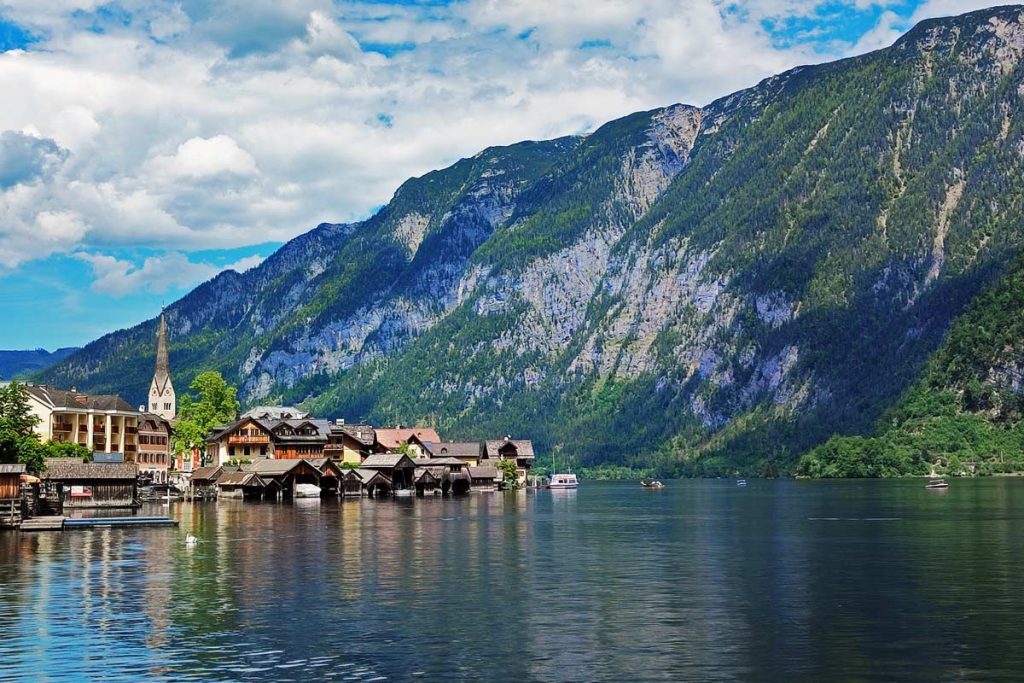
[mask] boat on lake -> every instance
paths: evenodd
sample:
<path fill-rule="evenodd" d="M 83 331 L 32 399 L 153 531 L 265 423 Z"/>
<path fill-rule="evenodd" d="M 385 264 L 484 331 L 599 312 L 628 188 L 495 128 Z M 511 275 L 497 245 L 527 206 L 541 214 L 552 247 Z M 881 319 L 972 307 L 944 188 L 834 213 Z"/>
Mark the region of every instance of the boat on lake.
<path fill-rule="evenodd" d="M 573 473 L 558 473 L 552 475 L 548 487 L 550 489 L 576 489 L 578 486 L 578 481 L 576 475 Z"/>
<path fill-rule="evenodd" d="M 736 485 L 739 487 L 743 487 L 747 486 L 747 481 L 744 479 L 740 479 L 736 481 Z"/>
<path fill-rule="evenodd" d="M 931 490 L 941 490 L 948 489 L 949 485 L 944 479 L 937 479 L 928 482 L 925 488 Z"/>
<path fill-rule="evenodd" d="M 641 480 L 640 483 L 642 487 L 652 489 L 660 489 L 665 487 L 664 483 L 658 480 Z"/>

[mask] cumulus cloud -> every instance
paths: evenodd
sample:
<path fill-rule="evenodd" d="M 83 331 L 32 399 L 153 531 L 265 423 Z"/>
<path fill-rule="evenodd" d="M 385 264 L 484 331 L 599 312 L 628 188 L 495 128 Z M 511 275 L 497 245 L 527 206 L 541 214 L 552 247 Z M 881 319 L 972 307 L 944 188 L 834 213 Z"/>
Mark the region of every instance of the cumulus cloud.
<path fill-rule="evenodd" d="M 68 155 L 53 139 L 36 137 L 15 131 L 5 131 L 0 134 L 0 188 L 8 188 L 16 184 L 30 182 L 51 174 Z"/>
<path fill-rule="evenodd" d="M 39 38 L 32 47 L 0 53 L 0 92 L 17 93 L 0 107 L 0 183 L 0 266 L 10 267 L 51 253 L 76 251 L 94 267 L 99 291 L 121 292 L 133 283 L 150 288 L 204 279 L 217 269 L 187 260 L 190 251 L 287 240 L 323 221 L 357 220 L 385 202 L 402 181 L 494 145 L 582 132 L 626 113 L 682 101 L 700 105 L 788 67 L 871 47 L 902 30 L 895 14 L 887 14 L 868 42 L 822 51 L 821 45 L 797 41 L 781 46 L 764 26 L 841 7 L 872 10 L 894 6 L 887 0 L 563 0 L 480 0 L 443 5 L 319 0 L 113 0 L 0 0 L 0 12 Z M 103 251 L 126 245 L 166 252 L 137 265 L 102 256 Z M 949 2 L 929 0 L 922 11 L 940 11 Z"/>
<path fill-rule="evenodd" d="M 230 269 L 241 273 L 257 265 L 264 259 L 257 255 L 244 258 L 223 268 L 207 263 L 191 262 L 186 255 L 179 252 L 169 252 L 163 255 L 147 257 L 139 267 L 127 260 L 100 253 L 78 252 L 73 256 L 90 265 L 95 278 L 91 287 L 94 292 L 117 297 L 140 291 L 147 291 L 154 294 L 160 294 L 173 290 L 192 287 L 212 277 L 221 271 Z"/>

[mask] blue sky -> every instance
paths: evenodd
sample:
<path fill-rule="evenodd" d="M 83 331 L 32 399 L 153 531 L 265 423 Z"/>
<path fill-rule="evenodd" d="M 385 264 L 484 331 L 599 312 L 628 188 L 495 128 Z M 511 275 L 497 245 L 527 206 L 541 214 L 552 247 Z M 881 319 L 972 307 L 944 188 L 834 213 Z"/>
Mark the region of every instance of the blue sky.
<path fill-rule="evenodd" d="M 222 0 L 0 0 L 0 89 L 7 94 L 0 119 L 0 349 L 81 345 L 107 332 L 138 323 L 224 268 L 251 268 L 285 241 L 323 222 L 359 221 L 388 200 L 403 179 L 445 166 L 486 146 L 584 132 L 614 117 L 675 102 L 702 104 L 797 64 L 829 60 L 886 46 L 920 19 L 982 8 L 989 3 L 961 0 L 504 0 L 444 2 Z"/>

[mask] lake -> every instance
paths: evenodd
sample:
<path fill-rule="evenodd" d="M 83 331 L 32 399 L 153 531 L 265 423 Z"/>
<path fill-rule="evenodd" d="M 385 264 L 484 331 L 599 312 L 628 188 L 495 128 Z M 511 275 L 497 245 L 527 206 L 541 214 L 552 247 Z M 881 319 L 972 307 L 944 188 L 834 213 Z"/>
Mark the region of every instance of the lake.
<path fill-rule="evenodd" d="M 1024 663 L 1024 479 L 954 480 L 947 492 L 925 491 L 921 480 L 832 482 L 752 481 L 743 489 L 731 481 L 674 481 L 658 492 L 623 482 L 584 482 L 578 491 L 529 491 L 424 499 L 174 504 L 177 529 L 103 529 L 38 533 L 0 532 L 0 681 L 79 679 L 450 681 L 909 680 L 1023 680 Z M 196 547 L 185 547 L 186 531 L 202 539 Z"/>

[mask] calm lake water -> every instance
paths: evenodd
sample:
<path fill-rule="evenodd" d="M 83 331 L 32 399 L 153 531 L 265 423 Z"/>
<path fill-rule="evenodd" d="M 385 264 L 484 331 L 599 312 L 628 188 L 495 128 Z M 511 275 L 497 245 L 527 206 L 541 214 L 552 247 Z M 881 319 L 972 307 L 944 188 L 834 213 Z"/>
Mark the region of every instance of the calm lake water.
<path fill-rule="evenodd" d="M 229 502 L 174 505 L 178 529 L 103 529 L 29 534 L 0 532 L 0 681 L 76 679 L 479 681 L 837 680 L 1024 680 L 1024 479 L 955 480 L 946 493 L 924 491 L 922 481 L 862 482 L 753 481 L 744 489 L 729 481 L 672 481 L 664 491 L 643 490 L 635 483 L 584 483 L 580 491 L 477 494 L 459 499 L 300 501 L 296 505 Z M 189 530 L 202 540 L 194 549 L 183 544 Z"/>

